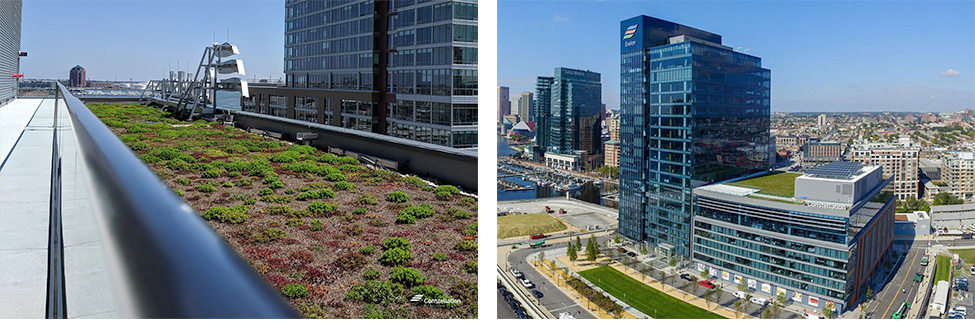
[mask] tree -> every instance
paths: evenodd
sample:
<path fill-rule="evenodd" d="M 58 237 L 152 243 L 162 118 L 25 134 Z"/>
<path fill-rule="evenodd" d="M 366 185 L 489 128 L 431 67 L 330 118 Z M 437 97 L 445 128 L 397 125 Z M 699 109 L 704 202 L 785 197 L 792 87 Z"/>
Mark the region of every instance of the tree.
<path fill-rule="evenodd" d="M 946 192 L 936 194 L 933 200 L 933 205 L 952 205 L 963 204 L 964 200 L 956 197 L 950 193 Z"/>
<path fill-rule="evenodd" d="M 642 281 L 645 281 L 645 278 L 647 273 L 650 268 L 650 266 L 648 265 L 642 265 L 641 269 Z"/>
<path fill-rule="evenodd" d="M 671 257 L 669 261 L 669 266 L 673 268 L 674 267 L 676 267 L 677 263 L 677 262 L 676 258 L 672 257 Z"/>
<path fill-rule="evenodd" d="M 571 241 L 568 244 L 567 251 L 567 255 L 570 261 L 573 262 L 577 259 L 577 250 L 574 246 Z"/>
<path fill-rule="evenodd" d="M 714 295 L 714 290 L 709 288 L 710 289 L 707 289 L 703 297 L 706 302 L 707 308 L 710 312 L 710 307 L 711 301 Z"/>
<path fill-rule="evenodd" d="M 734 305 L 736 316 L 736 318 L 741 318 L 743 304 L 741 299 L 740 299 L 736 301 L 735 300 Z"/>
<path fill-rule="evenodd" d="M 591 236 L 587 243 L 586 250 L 586 258 L 590 263 L 594 262 L 597 258 L 598 254 L 598 246 L 595 240 L 594 236 Z"/>
<path fill-rule="evenodd" d="M 624 255 L 622 258 L 622 262 L 620 262 L 624 265 L 625 271 L 628 271 L 627 266 L 628 268 L 629 260 L 629 256 Z"/>
<path fill-rule="evenodd" d="M 620 244 L 620 239 L 618 231 L 614 236 L 614 240 L 613 238 L 614 243 L 618 245 Z"/>
<path fill-rule="evenodd" d="M 833 315 L 833 311 L 826 307 L 823 307 L 822 310 L 823 317 L 830 319 Z"/>
<path fill-rule="evenodd" d="M 874 295 L 872 291 L 872 290 L 869 285 L 866 288 L 865 296 L 867 300 L 870 300 Z"/>
<path fill-rule="evenodd" d="M 748 290 L 748 289 L 747 285 L 743 282 L 741 283 L 739 283 L 737 287 L 738 290 L 744 292 Z"/>
<path fill-rule="evenodd" d="M 648 252 L 646 248 L 646 246 L 642 245 L 641 244 L 641 249 L 640 251 L 641 255 L 647 255 L 648 253 Z"/>
<path fill-rule="evenodd" d="M 744 311 L 748 311 L 748 309 L 750 306 L 752 302 L 751 303 L 752 295 L 750 294 L 746 294 L 746 295 L 743 302 L 743 309 Z"/>
<path fill-rule="evenodd" d="M 721 285 L 717 285 L 717 286 L 715 289 L 715 293 L 716 303 L 721 304 L 721 300 L 723 296 L 724 292 L 723 291 L 722 292 L 723 288 Z"/>
<path fill-rule="evenodd" d="M 709 271 L 708 269 L 704 269 L 700 274 L 701 278 L 704 280 L 705 280 L 709 279 L 710 275 L 709 276 Z"/>
<path fill-rule="evenodd" d="M 540 264 L 544 261 L 545 257 L 545 252 L 543 251 L 538 253 L 538 260 Z"/>
<path fill-rule="evenodd" d="M 582 246 L 581 245 L 581 240 L 579 236 L 577 234 L 576 239 L 575 247 L 574 247 L 577 251 L 581 250 Z"/>
<path fill-rule="evenodd" d="M 658 270 L 659 275 L 660 277 L 661 287 L 662 291 L 665 287 L 664 286 L 666 283 L 666 277 L 667 279 L 666 271 L 661 269 L 662 270 Z"/>

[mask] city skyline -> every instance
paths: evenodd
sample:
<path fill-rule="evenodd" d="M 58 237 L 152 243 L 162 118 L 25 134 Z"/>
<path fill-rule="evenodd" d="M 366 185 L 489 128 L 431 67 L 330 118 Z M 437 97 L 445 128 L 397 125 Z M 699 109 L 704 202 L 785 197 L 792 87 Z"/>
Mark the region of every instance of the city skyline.
<path fill-rule="evenodd" d="M 499 53 L 499 85 L 511 87 L 512 94 L 533 90 L 535 76 L 545 74 L 535 69 L 559 66 L 590 68 L 598 72 L 615 72 L 619 67 L 616 22 L 639 13 L 679 22 L 703 30 L 725 32 L 726 44 L 745 54 L 762 54 L 766 67 L 775 71 L 771 105 L 772 112 L 858 112 L 867 111 L 954 112 L 975 106 L 975 65 L 969 59 L 975 56 L 975 34 L 972 21 L 973 4 L 968 2 L 934 2 L 831 3 L 828 7 L 816 3 L 746 2 L 699 2 L 683 3 L 659 2 L 644 6 L 629 2 L 582 2 L 570 7 L 553 2 L 512 1 L 499 4 L 499 49 L 521 51 Z M 619 107 L 619 77 L 607 76 L 602 98 L 611 110 Z M 906 21 L 917 22 L 910 25 L 900 24 Z M 922 41 L 916 46 L 908 42 Z"/>

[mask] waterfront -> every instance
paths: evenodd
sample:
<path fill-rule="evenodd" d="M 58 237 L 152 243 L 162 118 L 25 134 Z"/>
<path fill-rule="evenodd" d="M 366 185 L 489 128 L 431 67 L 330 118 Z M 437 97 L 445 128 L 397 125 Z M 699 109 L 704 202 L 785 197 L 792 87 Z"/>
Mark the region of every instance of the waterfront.
<path fill-rule="evenodd" d="M 507 172 L 501 172 L 500 167 L 496 175 L 505 179 L 516 185 L 531 188 L 526 190 L 505 190 L 497 189 L 497 197 L 498 201 L 504 201 L 530 199 L 556 197 L 563 197 L 567 194 L 565 190 L 560 189 L 549 186 L 540 186 L 522 177 L 514 176 Z M 603 192 L 615 192 L 616 183 L 608 183 L 598 184 L 580 179 L 576 183 L 582 186 L 578 189 L 569 191 L 570 197 L 595 204 L 606 205 L 607 202 L 602 197 Z M 499 158 L 512 156 L 518 152 L 511 148 L 507 142 L 502 136 L 498 136 L 497 155 Z M 566 173 L 558 171 L 559 177 L 565 177 Z M 609 206 L 615 205 L 611 200 Z"/>

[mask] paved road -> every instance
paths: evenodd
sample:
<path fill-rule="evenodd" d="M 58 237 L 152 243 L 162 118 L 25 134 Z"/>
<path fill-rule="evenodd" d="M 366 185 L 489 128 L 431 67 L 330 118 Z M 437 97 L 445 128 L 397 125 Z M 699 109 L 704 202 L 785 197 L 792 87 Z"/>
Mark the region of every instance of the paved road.
<path fill-rule="evenodd" d="M 548 282 L 546 278 L 534 269 L 525 259 L 530 255 L 542 251 L 566 248 L 566 242 L 550 244 L 543 247 L 534 249 L 528 248 L 519 250 L 511 253 L 508 257 L 509 264 L 525 274 L 528 280 L 532 281 L 537 289 L 545 295 L 539 300 L 541 305 L 551 312 L 556 317 L 562 312 L 569 312 L 578 319 L 594 319 L 595 317 L 557 287 Z M 606 236 L 604 237 L 597 237 L 597 241 L 604 241 L 610 238 Z"/>
<path fill-rule="evenodd" d="M 909 242 L 910 248 L 907 255 L 903 257 L 895 268 L 894 274 L 885 281 L 879 290 L 874 289 L 875 295 L 874 300 L 867 306 L 868 318 L 877 319 L 887 319 L 896 311 L 903 302 L 912 302 L 918 290 L 918 283 L 914 281 L 914 274 L 922 269 L 920 261 L 926 249 L 926 241 Z M 899 252 L 903 250 L 905 242 L 895 242 L 891 245 Z M 885 270 L 885 266 L 881 264 L 880 268 Z"/>
<path fill-rule="evenodd" d="M 500 291 L 496 291 L 497 297 L 497 319 L 518 319 L 518 317 L 514 311 L 509 307 L 507 303 L 502 296 Z"/>

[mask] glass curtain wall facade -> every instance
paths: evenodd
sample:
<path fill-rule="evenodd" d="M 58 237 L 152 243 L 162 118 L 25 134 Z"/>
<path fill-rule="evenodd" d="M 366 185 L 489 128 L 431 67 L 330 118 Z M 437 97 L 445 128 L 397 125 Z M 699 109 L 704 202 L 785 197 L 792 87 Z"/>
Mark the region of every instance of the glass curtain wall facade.
<path fill-rule="evenodd" d="M 21 42 L 22 0 L 15 0 L 11 1 L 0 1 L 0 72 L 4 73 L 0 77 L 0 106 L 4 105 L 12 100 L 17 96 L 18 84 L 17 80 L 10 74 L 15 73 L 20 73 L 19 62 L 19 57 Z"/>
<path fill-rule="evenodd" d="M 770 113 L 770 71 L 761 67 L 761 58 L 736 52 L 720 43 L 722 36 L 647 16 L 638 16 L 621 22 L 620 199 L 620 231 L 626 237 L 647 244 L 667 255 L 676 254 L 685 258 L 691 255 L 692 188 L 706 184 L 766 170 L 770 167 L 769 117 Z"/>
<path fill-rule="evenodd" d="M 557 154 L 569 155 L 581 150 L 590 155 L 600 154 L 602 149 L 599 139 L 601 129 L 599 120 L 601 108 L 601 91 L 600 74 L 593 72 L 559 67 L 555 69 L 555 73 L 551 87 L 551 108 L 549 120 L 549 137 L 546 151 Z"/>
<path fill-rule="evenodd" d="M 287 0 L 286 6 L 285 74 L 287 88 L 373 92 L 379 97 L 368 100 L 329 100 L 330 104 L 340 108 L 342 118 L 330 124 L 457 148 L 473 148 L 477 146 L 477 1 L 398 0 L 394 1 L 335 1 Z"/>
<path fill-rule="evenodd" d="M 537 77 L 536 83 L 534 119 L 535 123 L 535 140 L 531 150 L 532 156 L 535 161 L 540 161 L 549 143 L 549 131 L 551 111 L 551 102 L 553 77 Z"/>

